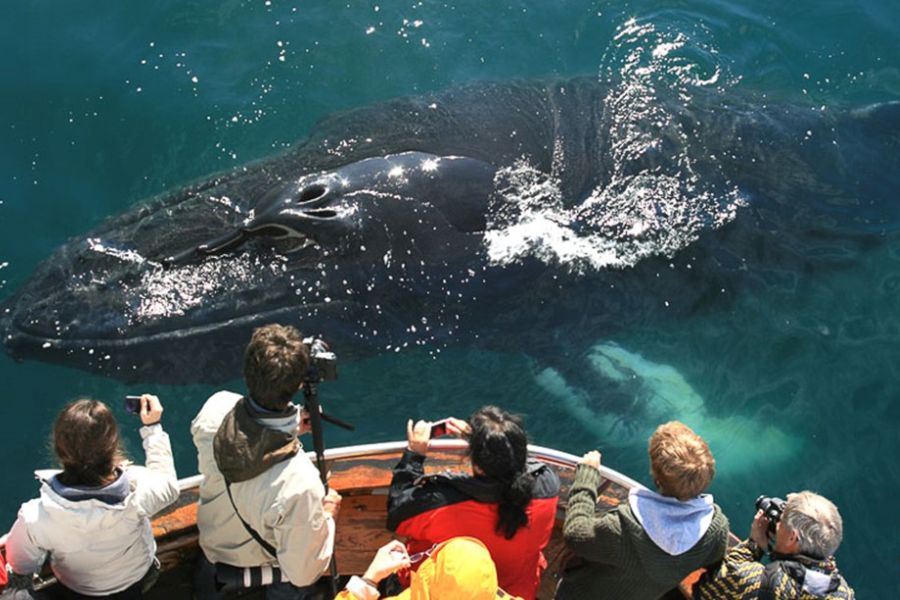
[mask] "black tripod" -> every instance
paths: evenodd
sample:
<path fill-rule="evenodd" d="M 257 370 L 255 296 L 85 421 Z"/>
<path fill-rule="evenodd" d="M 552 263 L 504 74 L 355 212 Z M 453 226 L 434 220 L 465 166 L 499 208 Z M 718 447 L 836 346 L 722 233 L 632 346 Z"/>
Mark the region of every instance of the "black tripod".
<path fill-rule="evenodd" d="M 311 365 L 310 372 L 304 384 L 304 407 L 309 416 L 314 450 L 321 480 L 327 493 L 328 489 L 328 473 L 324 455 L 324 441 L 322 427 L 323 420 L 352 431 L 356 428 L 351 424 L 326 414 L 321 411 L 318 395 L 318 385 L 320 380 L 316 368 Z M 335 556 L 333 550 L 330 565 L 332 599 L 337 595 L 337 580 L 338 574 Z"/>

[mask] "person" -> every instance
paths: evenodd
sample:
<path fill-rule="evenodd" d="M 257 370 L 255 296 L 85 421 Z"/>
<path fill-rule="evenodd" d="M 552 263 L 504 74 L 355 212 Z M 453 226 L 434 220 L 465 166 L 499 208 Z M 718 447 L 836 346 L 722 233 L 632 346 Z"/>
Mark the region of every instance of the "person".
<path fill-rule="evenodd" d="M 40 496 L 23 504 L 9 533 L 6 545 L 7 560 L 16 575 L 28 577 L 40 571 L 49 555 L 50 568 L 62 587 L 49 597 L 104 597 L 123 599 L 140 598 L 145 588 L 150 586 L 158 573 L 155 542 L 149 518 L 178 499 L 179 491 L 170 442 L 161 425 L 162 405 L 156 396 L 145 394 L 140 397 L 140 434 L 146 456 L 146 466 L 135 466 L 127 462 L 121 449 L 118 425 L 110 409 L 102 402 L 86 398 L 66 404 L 56 419 L 53 430 L 53 445 L 62 469 L 36 472 L 41 484 Z M 45 597 L 49 594 L 23 590 L 25 596 Z"/>
<path fill-rule="evenodd" d="M 703 494 L 715 475 L 715 461 L 705 441 L 684 424 L 674 421 L 659 426 L 649 440 L 649 454 L 652 476 L 658 491 L 637 487 L 630 490 L 627 501 L 598 517 L 595 513 L 598 486 L 601 482 L 600 453 L 596 451 L 586 453 L 577 468 L 566 512 L 563 532 L 566 545 L 581 562 L 567 567 L 557 590 L 556 598 L 656 599 L 676 587 L 683 578 L 697 569 L 721 560 L 726 548 L 729 528 L 728 520 L 709 494 Z"/>
<path fill-rule="evenodd" d="M 530 600 L 535 597 L 546 562 L 542 552 L 549 540 L 555 520 L 560 482 L 557 473 L 547 465 L 527 458 L 527 437 L 520 419 L 494 406 L 485 406 L 474 413 L 468 423 L 452 417 L 447 422 L 448 434 L 468 439 L 473 474 L 446 473 L 424 476 L 424 464 L 429 446 L 431 424 L 424 421 L 407 424 L 408 446 L 393 472 L 388 505 L 388 529 L 408 538 L 408 551 L 415 553 L 454 537 L 467 536 L 482 540 L 495 562 L 500 586 L 514 595 Z"/>
<path fill-rule="evenodd" d="M 199 471 L 204 477 L 200 487 L 197 516 L 201 552 L 194 580 L 197 598 L 220 598 L 215 572 L 215 563 L 242 568 L 279 566 L 282 581 L 266 586 L 267 598 L 303 598 L 329 564 L 333 550 L 336 519 L 341 497 L 332 490 L 327 495 L 318 471 L 303 451 L 298 436 L 309 431 L 308 421 L 292 400 L 307 375 L 310 354 L 299 331 L 294 327 L 272 324 L 255 329 L 245 352 L 243 374 L 249 394 L 245 396 L 224 390 L 210 396 L 191 424 L 191 433 L 198 452 Z"/>
<path fill-rule="evenodd" d="M 403 543 L 393 540 L 380 548 L 362 577 L 352 576 L 344 590 L 339 593 L 335 600 L 376 600 L 380 597 L 376 586 L 388 575 L 410 567 L 413 561 L 424 559 L 420 567 L 410 575 L 410 586 L 399 594 L 388 598 L 407 600 L 523 600 L 511 596 L 498 586 L 497 570 L 486 547 L 480 540 L 469 537 L 456 537 L 446 541 L 417 556 L 409 556 Z"/>
<path fill-rule="evenodd" d="M 842 538 L 842 519 L 835 505 L 822 496 L 809 491 L 788 494 L 781 516 L 774 523 L 774 547 L 769 565 L 765 565 L 760 561 L 769 545 L 770 519 L 763 511 L 758 511 L 751 526 L 750 537 L 729 550 L 719 568 L 706 571 L 694 588 L 694 598 L 699 600 L 720 599 L 798 600 L 802 599 L 845 600 L 856 598 L 854 592 L 838 571 L 834 556 Z"/>

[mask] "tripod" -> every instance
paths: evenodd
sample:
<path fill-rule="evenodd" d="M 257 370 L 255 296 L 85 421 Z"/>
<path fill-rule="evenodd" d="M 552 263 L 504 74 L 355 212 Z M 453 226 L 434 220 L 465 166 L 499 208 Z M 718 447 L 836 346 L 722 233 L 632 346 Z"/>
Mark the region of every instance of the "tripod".
<path fill-rule="evenodd" d="M 324 457 L 324 441 L 322 427 L 323 420 L 352 431 L 356 428 L 351 424 L 326 414 L 321 411 L 318 395 L 319 377 L 313 366 L 304 384 L 304 407 L 309 416 L 314 450 L 321 481 L 328 492 L 328 472 Z M 330 566 L 332 598 L 337 595 L 337 580 L 338 574 L 334 552 L 332 552 Z"/>

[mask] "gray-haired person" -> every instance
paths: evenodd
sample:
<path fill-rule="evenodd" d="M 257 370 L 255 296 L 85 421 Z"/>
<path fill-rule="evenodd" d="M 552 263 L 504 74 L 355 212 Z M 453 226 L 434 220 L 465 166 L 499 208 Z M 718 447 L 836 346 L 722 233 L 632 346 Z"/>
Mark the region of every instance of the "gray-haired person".
<path fill-rule="evenodd" d="M 855 598 L 854 592 L 837 570 L 834 554 L 841 542 L 843 528 L 841 516 L 834 504 L 824 497 L 809 491 L 788 494 L 780 518 L 773 514 L 774 528 L 770 524 L 770 518 L 762 510 L 758 511 L 753 522 L 749 539 L 729 549 L 719 569 L 705 573 L 693 591 L 696 600 L 714 599 L 719 600 L 747 599 L 778 600 L 817 598 L 828 600 L 846 600 Z M 767 565 L 760 562 L 766 552 L 771 536 L 774 540 L 774 547 L 770 554 L 771 561 Z"/>

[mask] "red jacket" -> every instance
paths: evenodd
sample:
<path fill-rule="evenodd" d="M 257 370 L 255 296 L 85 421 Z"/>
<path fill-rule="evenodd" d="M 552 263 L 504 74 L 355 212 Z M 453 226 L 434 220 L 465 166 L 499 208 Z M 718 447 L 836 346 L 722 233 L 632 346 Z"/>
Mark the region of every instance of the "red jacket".
<path fill-rule="evenodd" d="M 411 554 L 456 536 L 470 536 L 481 540 L 488 549 L 496 566 L 499 586 L 506 591 L 525 600 L 533 600 L 539 587 L 541 575 L 547 563 L 542 553 L 550 538 L 555 521 L 560 483 L 558 475 L 550 466 L 531 460 L 526 467 L 535 480 L 532 500 L 526 509 L 528 524 L 520 528 L 510 540 L 496 530 L 498 518 L 498 486 L 489 478 L 447 473 L 424 476 L 425 457 L 407 450 L 394 470 L 388 502 L 388 529 L 408 538 L 407 545 Z"/>

